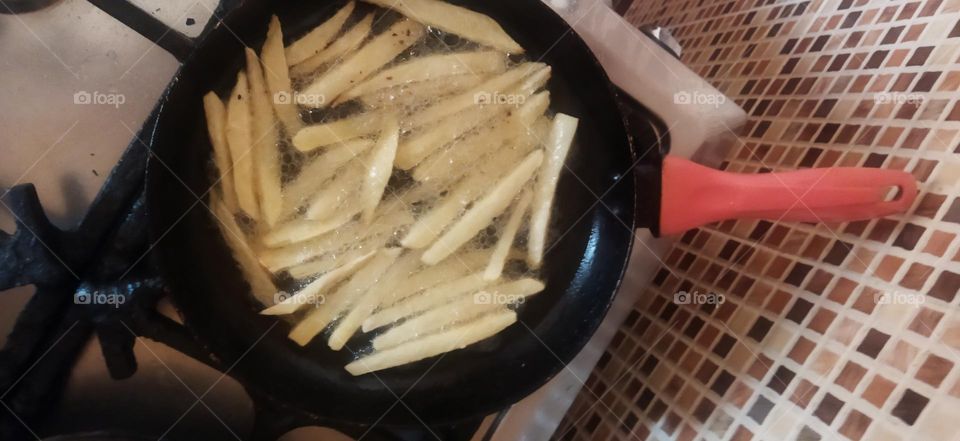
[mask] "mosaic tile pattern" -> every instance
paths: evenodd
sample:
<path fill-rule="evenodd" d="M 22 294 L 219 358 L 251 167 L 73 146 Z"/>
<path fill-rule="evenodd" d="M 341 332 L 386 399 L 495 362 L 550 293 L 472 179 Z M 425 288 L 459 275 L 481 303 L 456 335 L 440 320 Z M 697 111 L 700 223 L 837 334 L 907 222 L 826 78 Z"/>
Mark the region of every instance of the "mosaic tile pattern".
<path fill-rule="evenodd" d="M 684 48 L 683 61 L 747 111 L 751 118 L 723 168 L 748 173 L 834 166 L 877 167 L 910 171 L 921 183 L 921 194 L 908 215 L 866 222 L 821 225 L 731 221 L 689 232 L 680 240 L 593 372 L 555 436 L 560 439 L 753 440 L 960 440 L 956 421 L 960 414 L 960 239 L 960 154 L 960 0 L 895 1 L 637 0 L 619 7 L 631 23 L 669 25 Z"/>

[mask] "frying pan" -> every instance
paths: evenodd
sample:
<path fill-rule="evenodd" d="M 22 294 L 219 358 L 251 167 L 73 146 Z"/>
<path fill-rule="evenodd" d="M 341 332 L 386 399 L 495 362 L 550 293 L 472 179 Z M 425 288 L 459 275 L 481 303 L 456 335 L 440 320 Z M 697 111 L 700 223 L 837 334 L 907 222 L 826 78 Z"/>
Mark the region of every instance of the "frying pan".
<path fill-rule="evenodd" d="M 195 42 L 174 34 L 160 34 L 158 44 L 176 54 L 184 63 L 159 104 L 159 118 L 149 141 L 153 153 L 146 178 L 149 227 L 157 263 L 173 291 L 173 300 L 191 331 L 229 368 L 229 372 L 256 395 L 269 397 L 275 405 L 339 423 L 406 425 L 419 421 L 452 422 L 502 409 L 543 385 L 577 354 L 598 327 L 611 303 L 627 264 L 635 228 L 648 227 L 658 233 L 673 234 L 711 221 L 739 217 L 808 221 L 861 219 L 899 212 L 910 206 L 916 192 L 915 181 L 905 173 L 876 170 L 836 169 L 744 176 L 714 171 L 665 154 L 667 133 L 654 133 L 661 125 L 652 114 L 639 116 L 649 124 L 627 126 L 613 87 L 590 50 L 565 22 L 539 0 L 457 0 L 451 1 L 495 18 L 528 52 L 528 58 L 545 62 L 554 67 L 550 88 L 554 110 L 579 117 L 581 124 L 557 192 L 553 239 L 542 274 L 548 288 L 521 308 L 518 323 L 490 339 L 447 355 L 355 378 L 342 369 L 369 340 L 356 336 L 343 352 L 330 351 L 319 338 L 303 349 L 287 339 L 289 324 L 257 314 L 259 309 L 205 205 L 213 180 L 209 171 L 210 150 L 201 103 L 202 94 L 212 89 L 225 97 L 243 63 L 243 46 L 261 47 L 270 14 L 280 17 L 287 42 L 320 24 L 345 2 L 247 0 L 230 9 Z M 884 189 L 898 187 L 895 199 L 887 202 Z M 158 37 L 157 29 L 140 31 Z M 651 145 L 636 140 L 659 139 Z"/>

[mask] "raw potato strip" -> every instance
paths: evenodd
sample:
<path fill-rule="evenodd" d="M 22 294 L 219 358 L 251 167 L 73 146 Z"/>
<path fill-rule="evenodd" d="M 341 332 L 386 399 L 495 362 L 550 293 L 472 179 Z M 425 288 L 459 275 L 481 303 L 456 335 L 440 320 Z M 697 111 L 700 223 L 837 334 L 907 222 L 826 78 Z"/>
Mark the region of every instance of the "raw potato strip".
<path fill-rule="evenodd" d="M 317 148 L 334 144 L 375 133 L 382 128 L 380 122 L 384 116 L 374 113 L 366 113 L 326 123 L 306 127 L 298 131 L 292 140 L 294 146 L 302 152 L 308 152 Z"/>
<path fill-rule="evenodd" d="M 506 70 L 506 58 L 501 52 L 487 51 L 455 53 L 428 56 L 417 58 L 387 69 L 377 75 L 354 87 L 342 95 L 339 100 L 344 101 L 374 92 L 379 90 L 404 84 L 431 80 L 442 77 L 466 74 L 478 75 L 492 73 L 500 73 Z"/>
<path fill-rule="evenodd" d="M 250 98 L 247 77 L 245 72 L 241 71 L 238 75 L 237 81 L 229 100 L 227 108 L 227 140 L 233 162 L 233 172 L 239 207 L 247 216 L 257 221 L 260 217 L 260 210 L 255 188 L 255 178 L 253 166 L 253 158 L 255 154 L 251 130 L 251 117 Z"/>
<path fill-rule="evenodd" d="M 415 167 L 429 155 L 444 146 L 451 143 L 464 134 L 487 121 L 501 114 L 505 114 L 511 108 L 507 106 L 488 105 L 476 108 L 471 108 L 449 116 L 443 119 L 433 126 L 427 127 L 420 131 L 416 135 L 408 137 L 401 145 L 398 153 L 397 164 L 398 168 L 409 170 Z"/>
<path fill-rule="evenodd" d="M 541 63 L 524 63 L 489 79 L 473 88 L 439 102 L 416 114 L 410 121 L 411 127 L 419 127 L 441 119 L 447 116 L 467 109 L 477 105 L 481 98 L 485 96 L 491 96 L 495 93 L 505 93 L 514 85 L 528 77 L 549 67 Z"/>
<path fill-rule="evenodd" d="M 363 200 L 363 221 L 367 224 L 372 223 L 374 213 L 382 198 L 388 182 L 391 176 L 400 134 L 399 125 L 395 116 L 390 115 L 386 117 L 377 146 L 372 153 L 372 157 L 363 182 L 361 193 Z"/>
<path fill-rule="evenodd" d="M 292 314 L 308 303 L 313 300 L 326 289 L 334 285 L 352 274 L 372 258 L 375 252 L 370 252 L 348 262 L 342 266 L 325 274 L 310 283 L 298 292 L 284 301 L 262 311 L 261 314 L 266 315 L 283 315 Z"/>
<path fill-rule="evenodd" d="M 270 276 L 258 262 L 254 252 L 246 241 L 241 230 L 229 208 L 222 201 L 212 200 L 211 207 L 214 215 L 223 225 L 223 235 L 229 247 L 233 250 L 233 254 L 251 288 L 254 297 L 262 303 L 267 304 L 273 302 L 273 297 L 278 291 Z"/>
<path fill-rule="evenodd" d="M 277 144 L 278 138 L 276 127 L 277 123 L 264 81 L 261 65 L 252 49 L 245 49 L 253 117 L 252 126 L 256 157 L 256 175 L 260 198 L 260 205 L 263 217 L 268 226 L 274 226 L 279 220 L 282 213 L 283 203 L 281 189 L 281 177 L 280 154 Z"/>
<path fill-rule="evenodd" d="M 303 347 L 345 311 L 348 307 L 357 301 L 365 293 L 374 286 L 384 273 L 395 261 L 400 253 L 401 249 L 391 249 L 377 252 L 375 257 L 360 271 L 354 273 L 351 278 L 333 293 L 324 305 L 312 312 L 293 328 L 289 335 L 290 338 Z"/>
<path fill-rule="evenodd" d="M 383 351 L 379 351 L 348 364 L 345 369 L 354 376 L 385 369 L 410 363 L 465 347 L 495 335 L 512 324 L 516 321 L 516 313 L 505 308 L 503 310 L 476 320 L 436 334 L 417 339 Z"/>
<path fill-rule="evenodd" d="M 543 154 L 542 150 L 536 150 L 528 156 L 470 209 L 442 236 L 423 254 L 422 261 L 428 265 L 434 265 L 446 258 L 491 223 L 494 218 L 503 212 L 535 173 L 543 161 Z"/>
<path fill-rule="evenodd" d="M 436 306 L 467 293 L 475 292 L 488 284 L 479 273 L 476 273 L 428 288 L 422 293 L 411 297 L 396 304 L 378 311 L 367 319 L 363 325 L 365 331 L 376 329 L 396 322 L 400 320 Z"/>
<path fill-rule="evenodd" d="M 360 211 L 361 207 L 355 205 L 353 206 L 344 208 L 338 215 L 329 219 L 321 220 L 298 219 L 290 221 L 270 231 L 262 237 L 264 245 L 271 247 L 283 246 L 312 239 L 333 231 L 342 226 L 350 222 Z"/>
<path fill-rule="evenodd" d="M 260 260 L 263 265 L 272 271 L 277 272 L 309 261 L 324 254 L 339 251 L 352 243 L 359 243 L 369 238 L 387 233 L 391 233 L 413 221 L 412 216 L 402 207 L 386 209 L 382 211 L 371 225 L 365 225 L 360 222 L 355 222 L 308 241 L 295 243 L 273 249 L 268 248 L 260 251 Z"/>
<path fill-rule="evenodd" d="M 370 3 L 386 8 L 392 9 L 417 21 L 475 42 L 513 54 L 523 53 L 524 49 L 506 33 L 500 25 L 493 19 L 483 14 L 472 11 L 468 9 L 441 1 L 433 0 L 364 0 Z"/>
<path fill-rule="evenodd" d="M 342 210 L 337 209 L 349 199 L 355 198 L 357 189 L 362 183 L 366 174 L 366 170 L 360 160 L 347 166 L 322 190 L 317 193 L 310 201 L 307 209 L 306 218 L 312 220 L 323 220 Z M 364 209 L 364 204 L 355 204 L 360 210 Z"/>
<path fill-rule="evenodd" d="M 291 66 L 302 62 L 310 57 L 319 53 L 325 48 L 341 29 L 346 21 L 352 13 L 355 7 L 355 3 L 351 1 L 342 8 L 329 19 L 287 47 L 285 51 L 287 61 Z"/>
<path fill-rule="evenodd" d="M 377 91 L 361 96 L 360 100 L 367 109 L 402 108 L 417 108 L 438 98 L 455 93 L 462 92 L 467 89 L 474 87 L 487 79 L 481 75 L 464 74 L 434 80 L 407 84 Z"/>
<path fill-rule="evenodd" d="M 506 119 L 500 119 L 489 124 L 462 140 L 453 144 L 446 150 L 430 157 L 422 162 L 414 169 L 413 174 L 414 179 L 421 182 L 432 180 L 449 173 L 453 170 L 465 169 L 469 164 L 476 161 L 485 154 L 497 150 L 505 143 L 519 137 L 543 115 L 549 105 L 549 93 L 545 91 L 533 96 L 517 110 L 512 118 Z"/>
<path fill-rule="evenodd" d="M 287 184 L 283 191 L 284 195 L 284 206 L 282 218 L 288 217 L 293 214 L 310 199 L 325 182 L 336 174 L 336 173 L 344 164 L 370 149 L 374 144 L 372 140 L 360 139 L 346 142 L 328 151 L 306 164 L 294 180 Z"/>
<path fill-rule="evenodd" d="M 473 180 L 467 179 L 462 182 L 428 212 L 420 217 L 402 240 L 401 245 L 408 248 L 417 249 L 425 248 L 434 240 L 441 235 L 448 225 L 460 214 L 461 210 L 481 194 L 483 190 L 481 186 L 473 184 Z"/>
<path fill-rule="evenodd" d="M 363 321 L 369 317 L 379 304 L 385 294 L 404 279 L 420 265 L 419 256 L 413 253 L 409 253 L 398 259 L 377 284 L 370 289 L 339 322 L 332 332 L 328 341 L 329 347 L 334 350 L 341 350 L 346 343 L 360 328 Z"/>
<path fill-rule="evenodd" d="M 306 88 L 302 93 L 308 95 L 323 98 L 319 100 L 311 100 L 311 107 L 323 107 L 327 104 L 332 102 L 342 93 L 349 89 L 351 84 L 361 81 L 378 70 L 420 39 L 424 32 L 423 26 L 411 20 L 404 20 L 394 25 L 384 32 L 375 37 L 363 47 L 322 75 Z"/>
<path fill-rule="evenodd" d="M 463 208 L 482 194 L 509 168 L 523 159 L 535 142 L 535 136 L 527 134 L 517 145 L 504 147 L 480 161 L 480 166 L 457 184 L 452 191 L 426 214 L 420 217 L 401 242 L 404 247 L 417 249 L 426 247 L 444 232 L 449 225 L 457 218 Z"/>
<path fill-rule="evenodd" d="M 526 190 L 511 214 L 507 223 L 503 230 L 497 243 L 490 261 L 483 275 L 484 280 L 492 281 L 500 278 L 511 248 L 524 216 L 528 210 L 532 200 L 532 193 Z"/>
<path fill-rule="evenodd" d="M 214 160 L 219 172 L 219 178 L 218 182 L 223 196 L 223 203 L 231 213 L 238 209 L 238 202 L 233 174 L 233 164 L 226 138 L 227 110 L 220 98 L 213 92 L 209 92 L 204 96 L 203 100 L 209 138 L 214 154 Z"/>
<path fill-rule="evenodd" d="M 373 14 L 369 14 L 354 26 L 342 36 L 333 42 L 328 48 L 297 65 L 291 69 L 291 74 L 300 77 L 305 76 L 315 71 L 324 65 L 333 61 L 345 54 L 354 50 L 360 46 L 370 33 L 373 22 Z"/>
<path fill-rule="evenodd" d="M 460 283 L 460 287 L 469 287 L 473 289 L 463 290 L 452 289 L 448 290 L 431 289 L 388 308 L 382 309 L 364 323 L 364 331 L 379 328 L 442 306 L 462 296 L 467 295 L 473 296 L 478 290 L 488 285 L 482 278 L 480 274 L 469 275 L 472 285 L 468 285 L 466 281 Z M 524 278 L 499 285 L 485 290 L 492 297 L 511 299 L 521 299 L 538 293 L 544 290 L 544 284 L 536 279 Z M 451 282 L 449 288 L 455 288 Z"/>
<path fill-rule="evenodd" d="M 551 210 L 557 183 L 570 147 L 573 141 L 578 124 L 578 119 L 561 113 L 556 115 L 547 144 L 547 157 L 536 183 L 535 196 L 531 218 L 528 241 L 528 264 L 534 267 L 539 267 L 542 262 Z"/>
<path fill-rule="evenodd" d="M 277 116 L 283 124 L 288 133 L 295 133 L 302 125 L 298 110 L 294 101 L 293 91 L 283 44 L 283 36 L 280 22 L 276 16 L 272 16 L 269 25 L 265 41 L 261 51 L 261 59 L 264 77 L 269 91 L 270 99 L 275 109 Z"/>
<path fill-rule="evenodd" d="M 456 255 L 447 261 L 435 266 L 427 267 L 412 275 L 392 289 L 390 295 L 383 298 L 380 307 L 385 308 L 392 306 L 405 299 L 426 289 L 451 281 L 482 269 L 485 264 L 489 259 L 490 252 L 486 250 L 478 250 Z M 364 325 L 364 331 L 370 330 Z"/>
<path fill-rule="evenodd" d="M 363 242 L 353 249 L 337 254 L 331 254 L 307 263 L 289 268 L 288 273 L 295 279 L 301 279 L 310 277 L 316 274 L 324 273 L 338 266 L 341 262 L 351 260 L 363 255 L 369 251 L 383 248 L 389 241 L 391 234 L 383 234 L 383 235 L 371 237 Z"/>

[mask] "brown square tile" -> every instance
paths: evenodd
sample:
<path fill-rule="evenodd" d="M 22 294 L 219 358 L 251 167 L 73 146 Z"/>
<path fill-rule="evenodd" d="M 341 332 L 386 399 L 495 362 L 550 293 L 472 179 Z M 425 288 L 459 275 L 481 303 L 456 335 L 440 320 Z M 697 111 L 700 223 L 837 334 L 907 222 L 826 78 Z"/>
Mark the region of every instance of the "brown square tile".
<path fill-rule="evenodd" d="M 829 393 L 827 393 L 821 400 L 814 412 L 814 415 L 828 425 L 831 424 L 844 405 L 843 401 Z"/>
<path fill-rule="evenodd" d="M 852 361 L 848 361 L 836 378 L 835 383 L 844 388 L 852 392 L 853 392 L 867 371 L 864 367 Z"/>
<path fill-rule="evenodd" d="M 938 257 L 942 257 L 945 253 L 956 237 L 956 234 L 940 231 L 939 230 L 932 232 L 931 236 L 923 250 L 923 252 Z"/>
<path fill-rule="evenodd" d="M 891 282 L 899 269 L 904 262 L 904 259 L 892 255 L 888 255 L 883 257 L 883 258 L 875 271 L 875 275 L 884 281 Z"/>
<path fill-rule="evenodd" d="M 835 312 L 825 308 L 819 308 L 807 326 L 814 331 L 821 334 L 826 334 L 827 330 L 837 316 Z"/>
<path fill-rule="evenodd" d="M 877 358 L 878 355 L 883 349 L 890 337 L 890 336 L 875 329 L 870 329 L 857 348 L 857 351 L 862 353 L 871 358 Z"/>
<path fill-rule="evenodd" d="M 809 405 L 811 400 L 819 389 L 816 385 L 805 379 L 801 379 L 791 395 L 790 400 L 795 404 L 802 409 L 804 409 Z"/>
<path fill-rule="evenodd" d="M 947 302 L 952 302 L 960 288 L 960 275 L 946 270 L 944 270 L 938 277 L 929 293 L 930 296 Z"/>
<path fill-rule="evenodd" d="M 917 379 L 937 388 L 950 373 L 954 365 L 952 361 L 934 354 L 929 354 L 919 369 L 916 375 Z"/>
<path fill-rule="evenodd" d="M 929 337 L 937 327 L 943 317 L 943 313 L 926 307 L 921 306 L 908 327 L 908 329 L 924 337 Z"/>
<path fill-rule="evenodd" d="M 906 273 L 901 280 L 899 284 L 904 287 L 913 290 L 920 290 L 934 270 L 934 268 L 920 263 L 913 263 L 908 269 Z"/>
<path fill-rule="evenodd" d="M 850 440 L 857 441 L 861 440 L 864 434 L 872 422 L 872 419 L 866 415 L 854 409 L 849 414 L 839 429 L 839 432 Z"/>
<path fill-rule="evenodd" d="M 926 406 L 930 402 L 928 398 L 911 389 L 907 389 L 902 396 L 900 400 L 894 408 L 891 413 L 909 425 L 913 425 Z"/>
<path fill-rule="evenodd" d="M 893 391 L 896 386 L 895 383 L 878 374 L 873 377 L 873 378 L 868 386 L 864 389 L 863 398 L 878 408 L 878 409 L 883 407 L 887 399 Z"/>

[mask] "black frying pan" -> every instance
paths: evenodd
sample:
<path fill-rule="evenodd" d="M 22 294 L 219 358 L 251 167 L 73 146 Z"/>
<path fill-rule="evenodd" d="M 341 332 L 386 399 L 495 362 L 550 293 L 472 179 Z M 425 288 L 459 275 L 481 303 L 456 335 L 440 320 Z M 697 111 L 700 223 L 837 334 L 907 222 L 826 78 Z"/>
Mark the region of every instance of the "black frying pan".
<path fill-rule="evenodd" d="M 569 171 L 560 179 L 554 223 L 556 244 L 549 249 L 543 273 L 548 288 L 521 308 L 520 322 L 492 338 L 464 349 L 410 365 L 352 378 L 342 367 L 355 357 L 348 351 L 332 352 L 318 339 L 303 349 L 287 339 L 289 324 L 256 313 L 262 307 L 253 299 L 205 204 L 212 181 L 208 166 L 211 156 L 201 104 L 203 94 L 212 89 L 225 96 L 243 63 L 243 45 L 260 48 L 270 14 L 278 14 L 288 39 L 301 35 L 331 15 L 344 2 L 308 0 L 281 2 L 249 0 L 234 8 L 192 49 L 177 37 L 159 43 L 184 59 L 183 66 L 162 101 L 158 123 L 150 141 L 155 155 L 148 167 L 147 188 L 150 230 L 161 269 L 173 289 L 174 299 L 188 326 L 248 388 L 281 404 L 341 423 L 370 423 L 382 416 L 387 424 L 416 424 L 418 419 L 441 423 L 491 413 L 517 401 L 545 383 L 576 355 L 598 327 L 613 299 L 628 261 L 635 227 L 660 228 L 661 221 L 677 226 L 670 216 L 661 216 L 661 187 L 676 179 L 663 180 L 665 133 L 655 133 L 658 123 L 642 110 L 631 134 L 611 83 L 587 46 L 563 20 L 538 0 L 465 0 L 453 1 L 495 18 L 528 52 L 529 58 L 551 64 L 554 74 L 549 86 L 554 110 L 580 117 L 581 124 L 568 160 Z M 347 347 L 359 351 L 367 340 L 356 337 Z"/>

